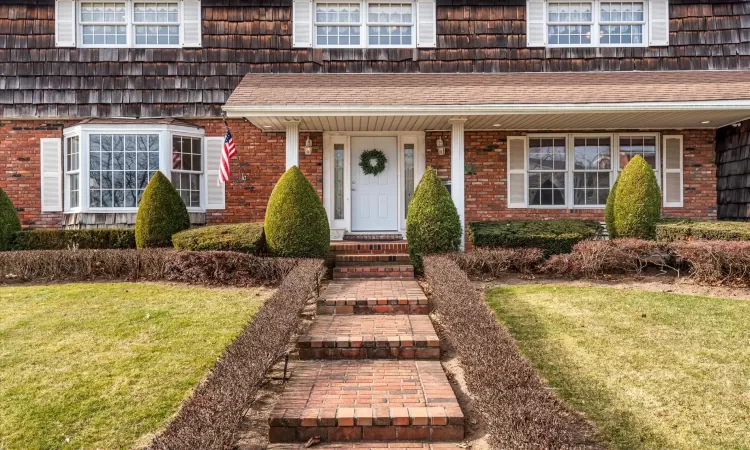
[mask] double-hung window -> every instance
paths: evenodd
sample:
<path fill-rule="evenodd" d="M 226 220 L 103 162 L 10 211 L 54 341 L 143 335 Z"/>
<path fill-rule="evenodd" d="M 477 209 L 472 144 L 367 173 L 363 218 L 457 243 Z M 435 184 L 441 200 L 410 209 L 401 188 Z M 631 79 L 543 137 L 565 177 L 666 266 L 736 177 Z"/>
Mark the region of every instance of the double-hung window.
<path fill-rule="evenodd" d="M 359 2 L 331 1 L 315 2 L 314 11 L 314 42 L 316 47 L 330 48 L 335 47 L 376 47 L 380 48 L 403 47 L 413 47 L 415 43 L 415 33 L 414 4 L 410 1 L 401 1 L 379 2 L 363 0 Z"/>
<path fill-rule="evenodd" d="M 176 46 L 180 44 L 180 32 L 179 3 L 133 3 L 133 18 L 135 41 L 135 46 Z"/>
<path fill-rule="evenodd" d="M 93 2 L 81 2 L 79 9 L 79 23 L 82 46 L 126 46 L 128 43 L 128 6 L 126 2 L 111 2 L 107 3 Z"/>
<path fill-rule="evenodd" d="M 528 45 L 532 47 L 641 47 L 651 45 L 668 45 L 669 37 L 669 9 L 668 0 L 592 0 L 584 1 L 548 0 L 528 0 L 527 25 Z"/>
<path fill-rule="evenodd" d="M 80 140 L 79 136 L 74 136 L 66 139 L 65 156 L 65 168 L 67 192 L 66 196 L 68 199 L 67 208 L 72 209 L 76 209 L 80 207 Z"/>
<path fill-rule="evenodd" d="M 172 182 L 185 203 L 187 207 L 200 207 L 201 203 L 200 188 L 202 183 L 201 179 L 203 171 L 202 147 L 202 143 L 200 138 L 189 137 L 177 135 L 173 135 L 172 139 L 173 143 L 172 152 Z"/>
<path fill-rule="evenodd" d="M 662 184 L 662 158 L 660 154 L 659 135 L 654 133 L 624 133 L 617 134 L 543 134 L 508 137 L 508 207 L 551 208 L 603 208 L 618 174 L 622 171 L 633 157 L 640 156 L 653 167 L 658 181 Z M 680 135 L 664 137 L 671 145 L 672 168 L 670 198 L 665 194 L 665 205 L 674 206 L 681 203 L 682 175 L 682 143 Z"/>

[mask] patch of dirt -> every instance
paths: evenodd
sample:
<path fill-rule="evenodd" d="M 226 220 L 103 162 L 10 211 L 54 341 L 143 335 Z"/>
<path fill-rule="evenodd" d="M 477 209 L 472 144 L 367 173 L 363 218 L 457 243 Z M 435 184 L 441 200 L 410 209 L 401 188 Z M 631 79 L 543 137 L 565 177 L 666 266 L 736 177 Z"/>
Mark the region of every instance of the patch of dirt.
<path fill-rule="evenodd" d="M 696 284 L 687 279 L 668 274 L 661 274 L 655 275 L 649 274 L 640 276 L 626 275 L 620 276 L 616 275 L 597 280 L 587 279 L 575 280 L 538 276 L 530 277 L 517 274 L 508 274 L 501 277 L 489 279 L 473 279 L 474 285 L 479 289 L 484 290 L 488 288 L 512 285 L 551 285 L 581 287 L 603 287 L 627 290 L 636 290 L 671 293 L 719 298 L 750 300 L 750 289 L 718 286 L 706 286 Z"/>
<path fill-rule="evenodd" d="M 465 427 L 466 433 L 463 448 L 474 450 L 493 450 L 488 441 L 488 437 L 481 413 L 477 409 L 472 396 L 466 384 L 462 365 L 444 331 L 437 314 L 431 313 L 430 315 L 435 329 L 441 341 L 441 363 L 445 373 L 452 387 L 461 408 L 465 416 Z"/>

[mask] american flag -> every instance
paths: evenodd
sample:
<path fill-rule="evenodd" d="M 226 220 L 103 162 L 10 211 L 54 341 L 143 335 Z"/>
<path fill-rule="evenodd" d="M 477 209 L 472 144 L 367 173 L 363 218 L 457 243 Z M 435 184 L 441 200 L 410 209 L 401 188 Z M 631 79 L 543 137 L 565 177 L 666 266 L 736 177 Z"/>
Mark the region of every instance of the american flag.
<path fill-rule="evenodd" d="M 230 159 L 236 155 L 236 149 L 233 138 L 228 126 L 227 125 L 225 135 L 220 164 L 220 170 L 217 185 L 229 181 L 230 173 Z"/>

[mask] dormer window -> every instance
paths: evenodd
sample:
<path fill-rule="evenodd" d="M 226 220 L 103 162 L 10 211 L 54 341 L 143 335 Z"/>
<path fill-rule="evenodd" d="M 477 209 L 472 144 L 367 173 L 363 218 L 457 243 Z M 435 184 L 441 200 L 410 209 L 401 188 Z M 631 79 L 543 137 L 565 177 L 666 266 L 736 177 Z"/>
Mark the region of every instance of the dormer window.
<path fill-rule="evenodd" d="M 668 0 L 613 1 L 607 0 L 573 1 L 549 0 L 527 0 L 527 34 L 529 47 L 639 47 L 668 45 L 669 35 L 668 16 Z"/>
<path fill-rule="evenodd" d="M 157 1 L 125 0 L 102 2 L 82 0 L 56 0 L 56 43 L 57 47 L 114 48 L 137 47 L 156 48 L 201 47 L 201 0 Z"/>

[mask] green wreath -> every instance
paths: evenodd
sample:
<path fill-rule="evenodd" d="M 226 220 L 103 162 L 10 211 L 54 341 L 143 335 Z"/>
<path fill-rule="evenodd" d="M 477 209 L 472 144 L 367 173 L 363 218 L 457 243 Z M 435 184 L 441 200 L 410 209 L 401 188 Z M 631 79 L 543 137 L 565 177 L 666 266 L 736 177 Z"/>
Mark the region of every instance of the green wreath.
<path fill-rule="evenodd" d="M 383 152 L 376 149 L 361 152 L 359 165 L 362 169 L 365 175 L 372 175 L 376 176 L 384 171 L 387 159 Z M 373 160 L 375 160 L 375 165 L 371 164 Z"/>

